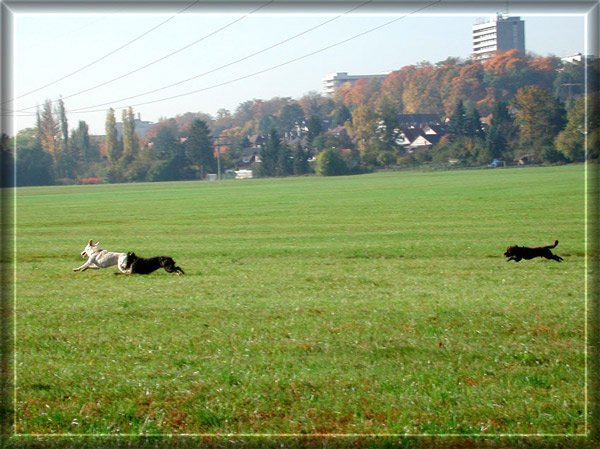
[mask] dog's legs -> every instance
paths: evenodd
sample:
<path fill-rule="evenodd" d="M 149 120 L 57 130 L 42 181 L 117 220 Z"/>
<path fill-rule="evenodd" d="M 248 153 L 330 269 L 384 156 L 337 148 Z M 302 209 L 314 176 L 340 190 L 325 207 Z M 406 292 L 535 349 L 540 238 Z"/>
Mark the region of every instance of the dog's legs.
<path fill-rule="evenodd" d="M 77 268 L 73 268 L 73 271 L 84 271 L 88 269 L 88 268 L 95 269 L 93 268 L 98 268 L 94 263 L 94 262 L 92 258 L 90 258 L 81 266 Z"/>

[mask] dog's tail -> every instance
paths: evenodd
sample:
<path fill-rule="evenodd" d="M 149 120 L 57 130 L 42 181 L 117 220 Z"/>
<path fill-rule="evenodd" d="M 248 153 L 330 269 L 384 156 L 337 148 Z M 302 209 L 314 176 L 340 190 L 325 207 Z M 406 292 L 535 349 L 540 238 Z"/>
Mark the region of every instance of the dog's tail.
<path fill-rule="evenodd" d="M 554 244 L 552 245 L 547 246 L 546 248 L 555 248 L 558 244 L 559 243 L 558 240 L 555 240 Z"/>

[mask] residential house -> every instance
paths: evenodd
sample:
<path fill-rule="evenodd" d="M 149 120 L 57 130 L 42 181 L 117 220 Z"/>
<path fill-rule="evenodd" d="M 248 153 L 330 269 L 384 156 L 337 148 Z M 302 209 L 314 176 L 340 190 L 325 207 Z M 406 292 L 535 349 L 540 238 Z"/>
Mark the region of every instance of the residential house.
<path fill-rule="evenodd" d="M 252 146 L 252 147 L 256 147 L 261 148 L 266 145 L 267 139 L 266 137 L 260 134 L 256 134 L 248 137 L 249 141 Z"/>
<path fill-rule="evenodd" d="M 424 129 L 426 128 L 405 128 L 401 130 L 401 132 L 408 153 L 412 153 L 419 149 L 430 148 L 435 144 L 438 143 L 445 133 L 446 132 L 432 132 L 433 128 Z"/>
<path fill-rule="evenodd" d="M 405 148 L 410 154 L 418 149 L 429 148 L 439 142 L 442 137 L 447 133 L 446 127 L 439 114 L 398 114 L 397 119 L 399 124 L 397 143 Z"/>
<path fill-rule="evenodd" d="M 342 141 L 346 142 L 349 141 L 349 136 L 347 130 L 344 126 L 340 125 L 340 126 L 335 127 L 326 131 L 327 133 L 331 134 L 336 137 Z"/>
<path fill-rule="evenodd" d="M 251 147 L 242 149 L 241 155 L 240 159 L 237 164 L 239 169 L 247 169 L 251 167 L 255 162 L 260 162 L 260 155 L 262 151 L 262 147 L 253 146 L 255 147 Z"/>

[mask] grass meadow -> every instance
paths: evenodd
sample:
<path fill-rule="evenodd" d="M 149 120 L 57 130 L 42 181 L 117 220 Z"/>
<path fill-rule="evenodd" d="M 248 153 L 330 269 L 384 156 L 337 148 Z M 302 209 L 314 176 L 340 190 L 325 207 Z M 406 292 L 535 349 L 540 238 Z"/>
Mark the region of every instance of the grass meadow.
<path fill-rule="evenodd" d="M 484 435 L 548 435 L 581 437 L 587 433 L 585 342 L 586 299 L 585 166 L 438 172 L 395 172 L 336 178 L 306 177 L 298 178 L 23 188 L 16 190 L 15 291 L 15 435 L 44 435 L 295 435 Z M 158 271 L 150 275 L 115 276 L 116 268 L 72 272 L 83 263 L 80 253 L 90 238 L 109 251 L 134 251 L 140 256 L 169 255 L 186 271 L 185 277 Z M 502 253 L 509 244 L 533 246 L 549 244 L 560 241 L 554 252 L 565 259 L 562 263 L 538 259 L 507 263 Z"/>

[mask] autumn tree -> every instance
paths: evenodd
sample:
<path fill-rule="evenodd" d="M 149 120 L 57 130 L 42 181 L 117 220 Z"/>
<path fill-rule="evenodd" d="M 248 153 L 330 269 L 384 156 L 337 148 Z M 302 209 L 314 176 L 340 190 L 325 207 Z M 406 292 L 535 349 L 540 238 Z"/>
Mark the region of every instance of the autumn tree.
<path fill-rule="evenodd" d="M 542 161 L 555 162 L 556 154 L 553 144 L 554 139 L 563 128 L 565 124 L 565 111 L 562 105 L 546 90 L 538 86 L 526 86 L 519 89 L 512 103 L 513 107 L 517 110 L 515 117 L 515 123 L 519 130 L 519 136 L 520 156 L 528 154 L 535 160 Z"/>
<path fill-rule="evenodd" d="M 61 150 L 61 139 L 60 126 L 55 118 L 52 107 L 52 100 L 45 100 L 43 107 L 42 112 L 37 111 L 37 121 L 38 139 L 41 149 L 51 156 L 53 161 L 52 165 L 57 175 L 59 174 L 58 169 L 60 164 Z"/>
<path fill-rule="evenodd" d="M 402 101 L 404 105 L 404 112 L 409 113 L 439 113 L 443 111 L 442 86 L 443 72 L 441 68 L 436 68 L 429 64 L 422 64 L 412 75 L 411 79 L 407 87 L 403 92 Z"/>
<path fill-rule="evenodd" d="M 377 130 L 379 125 L 377 115 L 370 107 L 364 105 L 357 108 L 352 115 L 352 121 L 350 130 L 350 134 L 353 140 L 356 144 L 360 154 L 362 164 L 366 166 L 373 166 L 377 165 L 377 153 L 382 149 L 382 145 L 377 135 Z"/>
<path fill-rule="evenodd" d="M 403 94 L 407 88 L 414 72 L 416 68 L 413 64 L 402 68 L 389 74 L 382 83 L 381 90 L 381 96 L 393 104 L 398 111 L 404 111 Z"/>
<path fill-rule="evenodd" d="M 236 126 L 223 130 L 218 138 L 221 143 L 225 147 L 225 151 L 221 153 L 221 163 L 223 168 L 235 168 L 241 156 L 243 149 L 251 146 L 247 134 L 246 129 Z"/>

